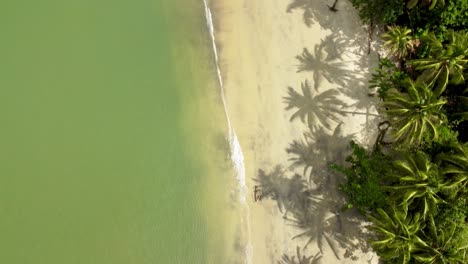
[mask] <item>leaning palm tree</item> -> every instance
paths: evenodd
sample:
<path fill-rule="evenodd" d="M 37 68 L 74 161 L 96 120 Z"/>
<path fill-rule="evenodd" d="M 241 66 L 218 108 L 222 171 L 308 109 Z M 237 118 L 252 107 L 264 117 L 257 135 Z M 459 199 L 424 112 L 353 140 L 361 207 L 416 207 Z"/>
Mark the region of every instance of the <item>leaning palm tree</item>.
<path fill-rule="evenodd" d="M 407 93 L 401 92 L 393 88 L 388 91 L 386 99 L 383 104 L 386 113 L 389 119 L 390 124 L 394 130 L 393 135 L 396 141 L 403 143 L 420 143 L 425 135 L 429 134 L 429 141 L 438 139 L 438 126 L 445 121 L 446 117 L 441 111 L 442 107 L 447 101 L 441 98 L 437 98 L 428 86 L 420 80 L 415 82 L 407 79 Z"/>
<path fill-rule="evenodd" d="M 423 218 L 425 218 L 432 214 L 436 213 L 438 204 L 445 202 L 440 196 L 443 191 L 454 187 L 442 177 L 437 164 L 431 162 L 430 158 L 424 152 L 417 152 L 413 154 L 405 153 L 402 158 L 394 162 L 394 166 L 396 169 L 396 175 L 390 175 L 397 179 L 398 183 L 388 188 L 394 191 L 394 197 L 399 203 L 406 213 L 409 207 L 418 208 Z"/>
<path fill-rule="evenodd" d="M 376 233 L 376 239 L 370 241 L 370 243 L 379 256 L 390 263 L 398 263 L 405 264 L 409 263 L 412 258 L 412 254 L 429 246 L 421 239 L 422 233 L 421 231 L 424 227 L 424 223 L 420 215 L 417 213 L 413 215 L 408 214 L 402 209 L 398 207 L 392 206 L 385 211 L 379 207 L 375 216 L 370 215 L 369 217 L 373 224 L 370 228 Z"/>
<path fill-rule="evenodd" d="M 432 10 L 436 5 L 443 6 L 445 5 L 445 0 L 409 0 L 407 3 L 407 8 L 411 9 L 415 7 L 419 2 L 423 2 L 425 5 L 429 5 L 429 10 Z"/>
<path fill-rule="evenodd" d="M 384 46 L 390 49 L 390 51 L 393 55 L 399 59 L 405 58 L 414 49 L 412 39 L 411 33 L 411 29 L 405 27 L 397 26 L 392 26 L 394 27 L 389 26 L 386 33 L 382 35 L 383 40 L 385 41 Z"/>
<path fill-rule="evenodd" d="M 449 44 L 447 44 L 443 47 L 442 43 L 436 39 L 433 33 L 428 35 L 425 39 L 432 49 L 432 53 L 430 58 L 418 59 L 411 61 L 416 70 L 423 71 L 422 76 L 428 82 L 429 86 L 434 86 L 434 92 L 435 96 L 440 96 L 445 90 L 449 83 L 456 84 L 461 84 L 465 81 L 463 72 L 468 62 L 468 34 L 459 32 L 455 32 L 452 30 L 448 32 Z"/>
<path fill-rule="evenodd" d="M 328 90 L 317 95 L 313 95 L 309 82 L 306 80 L 301 84 L 302 94 L 295 91 L 292 87 L 288 87 L 288 95 L 284 97 L 284 101 L 287 105 L 286 110 L 297 108 L 297 109 L 290 118 L 291 121 L 299 117 L 302 122 L 306 122 L 311 130 L 315 130 L 322 125 L 328 129 L 331 129 L 330 120 L 337 122 L 339 122 L 338 115 L 344 115 L 340 109 L 346 106 L 343 102 L 338 99 L 338 92 L 335 90 Z"/>

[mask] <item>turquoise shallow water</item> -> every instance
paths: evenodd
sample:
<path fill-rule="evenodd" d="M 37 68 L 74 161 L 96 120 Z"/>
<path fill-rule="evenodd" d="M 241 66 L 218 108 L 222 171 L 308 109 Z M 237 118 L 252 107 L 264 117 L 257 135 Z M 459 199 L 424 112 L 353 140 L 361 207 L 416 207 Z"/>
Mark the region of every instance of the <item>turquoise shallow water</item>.
<path fill-rule="evenodd" d="M 0 30 L 2 37 L 0 44 L 0 197 L 0 263 L 68 264 L 79 263 L 209 263 L 214 259 L 222 259 L 222 253 L 209 253 L 210 241 L 217 241 L 220 248 L 225 247 L 221 224 L 210 227 L 210 210 L 221 209 L 223 201 L 205 204 L 214 193 L 200 191 L 206 188 L 210 173 L 222 171 L 210 157 L 224 153 L 222 111 L 217 92 L 202 4 L 191 1 L 142 0 L 134 1 L 112 0 L 47 0 L 43 1 L 17 0 L 0 2 Z M 214 190 L 222 188 L 222 181 L 210 181 Z"/>

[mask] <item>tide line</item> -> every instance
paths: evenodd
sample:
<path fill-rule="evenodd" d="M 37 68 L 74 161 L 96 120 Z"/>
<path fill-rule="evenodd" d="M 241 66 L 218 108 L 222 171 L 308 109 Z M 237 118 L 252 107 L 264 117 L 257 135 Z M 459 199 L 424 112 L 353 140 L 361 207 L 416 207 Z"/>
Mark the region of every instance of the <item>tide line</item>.
<path fill-rule="evenodd" d="M 250 209 L 246 199 L 248 189 L 246 185 L 245 170 L 244 158 L 240 144 L 234 129 L 231 124 L 228 113 L 221 70 L 220 69 L 213 22 L 211 11 L 206 0 L 203 0 L 207 25 L 209 30 L 213 49 L 214 58 L 220 89 L 221 98 L 223 105 L 228 127 L 228 133 L 230 149 L 230 157 L 234 167 L 239 190 L 239 201 L 242 206 L 241 219 L 241 223 L 246 223 L 247 235 L 247 243 L 245 249 L 245 264 L 252 264 L 253 250 L 250 237 L 251 236 L 250 217 Z"/>

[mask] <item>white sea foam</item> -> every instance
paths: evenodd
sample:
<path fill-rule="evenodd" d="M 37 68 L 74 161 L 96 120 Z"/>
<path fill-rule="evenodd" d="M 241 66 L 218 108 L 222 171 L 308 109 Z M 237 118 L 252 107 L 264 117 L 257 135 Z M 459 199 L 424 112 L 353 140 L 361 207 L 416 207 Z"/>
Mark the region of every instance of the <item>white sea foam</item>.
<path fill-rule="evenodd" d="M 242 206 L 241 219 L 241 223 L 246 223 L 247 241 L 245 249 L 246 264 L 252 264 L 253 250 L 250 239 L 251 230 L 250 225 L 250 210 L 246 198 L 248 191 L 246 184 L 245 171 L 244 158 L 240 144 L 234 129 L 231 124 L 228 113 L 224 90 L 224 86 L 221 71 L 219 65 L 219 60 L 218 56 L 211 10 L 210 9 L 206 0 L 203 0 L 207 25 L 209 30 L 212 43 L 214 57 L 218 80 L 219 81 L 221 98 L 223 105 L 228 127 L 228 133 L 230 149 L 230 155 L 236 174 L 236 178 L 238 182 L 239 194 L 239 200 Z"/>

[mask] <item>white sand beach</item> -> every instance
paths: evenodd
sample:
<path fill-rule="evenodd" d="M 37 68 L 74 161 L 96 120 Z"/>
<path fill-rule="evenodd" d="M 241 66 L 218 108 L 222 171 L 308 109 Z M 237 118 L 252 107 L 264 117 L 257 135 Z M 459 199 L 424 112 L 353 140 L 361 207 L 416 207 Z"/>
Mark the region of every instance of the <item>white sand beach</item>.
<path fill-rule="evenodd" d="M 354 9 L 348 1 L 339 0 L 336 6 L 337 12 L 332 12 L 326 5 L 332 5 L 334 1 L 292 0 L 216 0 L 210 3 L 213 14 L 227 101 L 228 112 L 244 153 L 247 181 L 249 192 L 248 201 L 250 209 L 252 256 L 251 262 L 256 264 L 277 263 L 283 254 L 296 256 L 296 247 L 304 248 L 310 237 L 291 238 L 305 231 L 295 227 L 291 221 L 284 219 L 275 201 L 265 199 L 258 203 L 253 200 L 254 179 L 260 169 L 270 171 L 278 164 L 289 173 L 302 173 L 302 168 L 293 167 L 285 150 L 292 141 L 303 139 L 303 133 L 308 130 L 307 125 L 298 120 L 290 121 L 293 110 L 286 111 L 283 97 L 287 96 L 287 86 L 299 92 L 303 81 L 309 80 L 314 93 L 320 93 L 331 89 L 337 91 L 339 100 L 346 105 L 338 122 L 330 121 L 330 130 L 317 122 L 311 141 L 317 149 L 316 165 L 312 169 L 312 174 L 323 175 L 328 179 L 323 186 L 315 186 L 324 198 L 342 197 L 337 188 L 341 179 L 336 176 L 328 176 L 328 162 L 344 159 L 349 151 L 348 141 L 352 138 L 361 143 L 371 145 L 375 139 L 379 119 L 373 116 L 377 99 L 368 95 L 367 81 L 373 68 L 377 63 L 377 55 L 372 49 L 368 55 L 368 34 L 360 22 Z M 340 211 L 344 201 L 336 199 L 317 211 L 314 237 L 302 253 L 323 258 L 315 263 L 377 263 L 377 257 L 365 247 L 364 239 L 356 212 L 350 211 Z M 304 48 L 308 50 L 310 62 L 299 72 L 300 61 L 294 57 L 303 54 Z"/>

